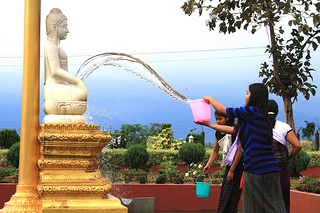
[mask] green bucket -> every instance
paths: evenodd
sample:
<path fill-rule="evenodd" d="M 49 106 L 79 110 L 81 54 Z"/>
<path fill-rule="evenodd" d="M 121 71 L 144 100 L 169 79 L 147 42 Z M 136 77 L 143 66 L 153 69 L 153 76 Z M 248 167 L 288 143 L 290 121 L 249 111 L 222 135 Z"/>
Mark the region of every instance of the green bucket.
<path fill-rule="evenodd" d="M 203 182 L 196 182 L 196 195 L 201 198 L 207 198 L 209 195 L 211 183 Z M 210 180 L 211 178 L 209 174 Z M 198 180 L 199 175 L 197 178 Z M 211 181 L 212 183 L 212 180 Z"/>

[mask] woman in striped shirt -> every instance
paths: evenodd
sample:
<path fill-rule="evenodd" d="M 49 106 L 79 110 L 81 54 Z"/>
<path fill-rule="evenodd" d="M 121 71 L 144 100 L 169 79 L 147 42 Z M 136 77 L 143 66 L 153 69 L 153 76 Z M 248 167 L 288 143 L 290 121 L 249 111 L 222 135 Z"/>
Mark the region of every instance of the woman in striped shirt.
<path fill-rule="evenodd" d="M 245 98 L 245 106 L 236 108 L 228 108 L 223 105 L 210 96 L 205 96 L 204 99 L 209 102 L 219 113 L 226 115 L 230 117 L 238 118 L 238 122 L 235 131 L 239 134 L 239 138 L 241 142 L 239 148 L 243 150 L 244 163 L 243 194 L 243 212 L 260 212 L 264 213 L 268 212 L 272 213 L 281 212 L 285 213 L 286 211 L 282 195 L 280 184 L 278 163 L 274 154 L 272 146 L 272 125 L 268 116 L 268 91 L 266 86 L 260 83 L 256 83 L 250 85 Z"/>

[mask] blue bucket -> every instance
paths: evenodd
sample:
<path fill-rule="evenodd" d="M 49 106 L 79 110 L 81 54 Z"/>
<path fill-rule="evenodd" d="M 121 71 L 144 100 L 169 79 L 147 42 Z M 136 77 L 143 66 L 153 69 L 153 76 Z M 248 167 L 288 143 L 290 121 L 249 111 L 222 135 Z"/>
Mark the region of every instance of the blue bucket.
<path fill-rule="evenodd" d="M 196 195 L 201 198 L 207 198 L 209 195 L 211 183 L 201 182 L 196 182 Z"/>

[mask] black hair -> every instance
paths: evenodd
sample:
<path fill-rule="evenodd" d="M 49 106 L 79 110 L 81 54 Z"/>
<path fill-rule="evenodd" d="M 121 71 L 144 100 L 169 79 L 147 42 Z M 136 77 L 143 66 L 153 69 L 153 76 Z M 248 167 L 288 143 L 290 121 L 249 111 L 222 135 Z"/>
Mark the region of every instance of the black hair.
<path fill-rule="evenodd" d="M 246 106 L 252 106 L 256 107 L 260 109 L 262 114 L 263 114 L 265 126 L 266 126 L 268 131 L 267 138 L 267 143 L 272 144 L 273 132 L 272 133 L 273 126 L 269 118 L 268 113 L 268 101 L 269 95 L 267 87 L 262 83 L 256 83 L 249 85 L 250 96 Z M 239 124 L 235 129 L 235 131 L 239 131 Z M 240 121 L 237 123 L 240 124 Z"/>
<path fill-rule="evenodd" d="M 278 107 L 278 103 L 277 105 L 276 101 L 272 100 L 268 100 L 268 115 L 271 122 L 272 123 L 272 127 L 274 127 L 276 120 L 276 116 L 277 116 L 279 111 Z"/>
<path fill-rule="evenodd" d="M 226 118 L 229 118 L 226 123 L 228 126 L 234 126 L 235 124 L 235 118 L 231 117 L 229 117 L 226 115 L 220 113 L 216 111 L 215 112 L 214 114 L 217 115 L 219 115 Z"/>

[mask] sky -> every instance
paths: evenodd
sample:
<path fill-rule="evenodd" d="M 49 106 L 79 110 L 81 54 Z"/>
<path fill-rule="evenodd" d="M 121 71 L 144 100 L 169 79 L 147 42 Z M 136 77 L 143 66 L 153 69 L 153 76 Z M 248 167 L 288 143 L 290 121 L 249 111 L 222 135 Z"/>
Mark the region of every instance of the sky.
<path fill-rule="evenodd" d="M 174 89 L 191 100 L 210 95 L 226 106 L 234 107 L 244 105 L 244 97 L 250 84 L 263 81 L 259 77 L 260 63 L 272 61 L 264 51 L 269 42 L 267 30 L 263 27 L 254 35 L 246 31 L 242 31 L 229 35 L 220 34 L 217 30 L 211 32 L 205 24 L 209 14 L 205 12 L 201 17 L 196 13 L 190 16 L 184 14 L 180 8 L 185 0 L 164 0 L 160 1 L 148 0 L 93 0 L 87 1 L 43 0 L 41 4 L 41 20 L 40 109 L 43 105 L 43 52 L 46 40 L 45 23 L 45 18 L 52 8 L 60 8 L 68 19 L 68 27 L 70 32 L 66 40 L 61 41 L 61 47 L 68 53 L 69 67 L 69 72 L 75 75 L 83 62 L 90 57 L 100 53 L 113 52 L 126 53 L 138 58 L 150 66 Z M 86 114 L 88 123 L 101 124 L 103 129 L 118 128 L 123 124 L 171 123 L 177 138 L 184 137 L 193 128 L 197 128 L 194 132 L 198 133 L 202 131 L 213 135 L 214 131 L 194 124 L 190 106 L 175 100 L 163 92 L 133 74 L 119 68 L 109 67 L 102 67 L 97 70 L 84 81 L 88 91 L 88 108 Z M 0 128 L 16 128 L 20 127 L 21 112 L 24 14 L 24 0 L 2 1 L 0 9 L 0 25 L 3 31 L 0 36 L 0 98 Z M 307 101 L 300 94 L 293 106 L 296 128 L 305 127 L 304 121 L 315 122 L 319 126 L 320 109 L 320 96 L 318 93 Z M 320 73 L 319 50 L 312 55 L 312 65 L 317 71 L 313 73 L 314 79 L 313 83 L 319 86 Z M 284 121 L 283 104 L 281 98 L 274 95 L 269 96 L 278 102 L 280 110 L 278 119 Z M 45 114 L 41 109 L 40 114 L 40 124 Z M 212 118 L 211 122 L 215 123 L 212 109 Z"/>

